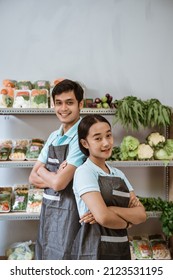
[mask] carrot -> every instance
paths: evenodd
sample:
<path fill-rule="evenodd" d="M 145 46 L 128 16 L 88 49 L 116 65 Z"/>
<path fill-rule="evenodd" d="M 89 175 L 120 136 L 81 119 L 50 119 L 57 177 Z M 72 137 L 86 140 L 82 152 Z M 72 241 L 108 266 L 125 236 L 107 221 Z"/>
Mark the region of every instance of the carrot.
<path fill-rule="evenodd" d="M 46 90 L 42 89 L 33 89 L 31 92 L 31 96 L 35 96 L 43 94 L 46 94 L 48 92 Z"/>
<path fill-rule="evenodd" d="M 8 90 L 6 89 L 2 89 L 1 92 L 1 94 L 6 95 L 8 94 Z"/>
<path fill-rule="evenodd" d="M 3 80 L 3 86 L 8 87 L 14 88 L 15 87 L 15 83 L 16 81 L 11 80 L 7 79 L 5 80 Z"/>
<path fill-rule="evenodd" d="M 64 80 L 64 78 L 58 78 L 60 79 L 55 79 L 53 82 L 54 86 L 55 85 Z"/>
<path fill-rule="evenodd" d="M 17 96 L 29 96 L 29 92 L 25 91 L 19 91 L 21 92 L 17 92 L 16 95 Z"/>
<path fill-rule="evenodd" d="M 11 97 L 14 97 L 14 90 L 13 89 L 9 87 L 10 88 L 3 88 L 0 93 L 4 95 L 7 95 Z"/>
<path fill-rule="evenodd" d="M 13 98 L 14 96 L 14 92 L 13 88 L 8 87 L 10 88 L 6 89 L 8 90 L 8 95 Z"/>

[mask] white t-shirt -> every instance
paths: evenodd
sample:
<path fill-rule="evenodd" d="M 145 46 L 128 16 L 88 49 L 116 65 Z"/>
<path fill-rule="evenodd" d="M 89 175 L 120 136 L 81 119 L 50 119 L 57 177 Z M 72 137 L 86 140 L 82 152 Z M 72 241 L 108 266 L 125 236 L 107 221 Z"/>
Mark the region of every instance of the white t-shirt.
<path fill-rule="evenodd" d="M 127 179 L 124 173 L 120 170 L 116 168 L 113 168 L 107 164 L 106 164 L 110 171 L 110 174 L 104 172 L 101 168 L 96 165 L 88 158 L 84 163 L 76 169 L 74 176 L 73 186 L 73 190 L 75 195 L 77 205 L 79 214 L 79 216 L 81 216 L 89 210 L 87 206 L 84 202 L 81 197 L 84 194 L 88 192 L 96 191 L 100 192 L 100 188 L 98 182 L 98 177 L 101 176 L 111 176 L 119 177 L 124 180 L 129 190 L 129 191 L 133 191 L 133 187 Z"/>

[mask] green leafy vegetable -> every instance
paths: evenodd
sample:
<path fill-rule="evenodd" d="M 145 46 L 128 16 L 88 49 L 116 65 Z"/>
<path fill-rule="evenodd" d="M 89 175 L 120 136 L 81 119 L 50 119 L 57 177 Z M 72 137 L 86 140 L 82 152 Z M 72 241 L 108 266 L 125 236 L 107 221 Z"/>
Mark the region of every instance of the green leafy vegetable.
<path fill-rule="evenodd" d="M 47 103 L 47 95 L 45 94 L 41 94 L 34 96 L 33 102 L 37 104 L 46 103 Z"/>
<path fill-rule="evenodd" d="M 132 160 L 136 159 L 138 150 L 138 147 L 140 143 L 138 139 L 132 136 L 128 135 L 129 136 L 125 136 L 122 141 L 120 147 L 120 159 L 123 160 Z"/>
<path fill-rule="evenodd" d="M 162 213 L 160 219 L 162 226 L 163 233 L 168 237 L 169 237 L 173 236 L 173 201 L 165 201 L 160 198 L 161 197 L 155 198 L 147 197 L 149 198 L 139 198 L 139 199 L 145 208 L 146 211 L 161 211 Z"/>

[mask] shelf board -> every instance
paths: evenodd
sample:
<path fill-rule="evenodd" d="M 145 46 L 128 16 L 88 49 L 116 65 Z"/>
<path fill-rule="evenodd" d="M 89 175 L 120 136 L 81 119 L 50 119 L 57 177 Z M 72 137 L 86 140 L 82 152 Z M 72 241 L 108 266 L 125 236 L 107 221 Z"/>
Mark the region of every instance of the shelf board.
<path fill-rule="evenodd" d="M 0 168 L 32 168 L 34 165 L 36 161 L 0 161 Z"/>
<path fill-rule="evenodd" d="M 151 161 L 107 161 L 108 164 L 113 167 L 160 167 L 173 166 L 173 161 L 167 162 L 166 163 L 160 160 L 155 160 Z M 26 161 L 0 161 L 0 168 L 32 168 L 34 165 L 36 161 L 30 161 L 24 160 Z"/>
<path fill-rule="evenodd" d="M 159 166 L 160 167 L 173 166 L 173 161 L 166 162 L 165 160 L 165 162 L 161 160 L 148 160 L 144 161 L 107 161 L 107 163 L 111 165 L 113 167 L 155 167 Z"/>
<path fill-rule="evenodd" d="M 19 212 L 9 212 L 7 213 L 0 213 L 0 221 L 4 221 L 15 220 L 15 221 L 22 220 L 39 220 L 40 213 L 39 215 L 39 213 L 35 213 Z M 155 212 L 151 211 L 147 211 L 147 219 L 152 218 L 159 218 L 161 216 L 161 212 L 157 211 Z"/>
<path fill-rule="evenodd" d="M 0 108 L 0 115 L 55 115 L 54 109 L 52 108 Z M 83 108 L 81 111 L 81 115 L 90 114 L 99 114 L 108 115 L 112 115 L 115 113 L 115 109 L 108 109 L 100 108 L 102 109 L 92 108 Z"/>
<path fill-rule="evenodd" d="M 39 213 L 35 213 L 19 212 L 10 212 L 6 213 L 0 213 L 0 221 L 17 220 L 15 221 L 20 220 L 39 220 L 40 213 L 39 215 Z"/>

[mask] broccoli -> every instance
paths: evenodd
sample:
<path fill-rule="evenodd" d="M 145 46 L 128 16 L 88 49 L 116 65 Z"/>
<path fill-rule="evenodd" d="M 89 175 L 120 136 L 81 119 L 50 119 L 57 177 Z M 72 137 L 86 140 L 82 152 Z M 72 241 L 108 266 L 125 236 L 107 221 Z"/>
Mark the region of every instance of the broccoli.
<path fill-rule="evenodd" d="M 139 145 L 138 148 L 137 156 L 139 160 L 149 160 L 153 158 L 154 152 L 154 151 L 149 144 L 147 144 L 143 143 Z"/>
<path fill-rule="evenodd" d="M 153 132 L 149 134 L 146 140 L 147 140 L 147 142 L 150 146 L 156 148 L 154 149 L 159 149 L 163 147 L 164 144 L 166 139 L 165 138 L 165 137 L 158 132 Z"/>

